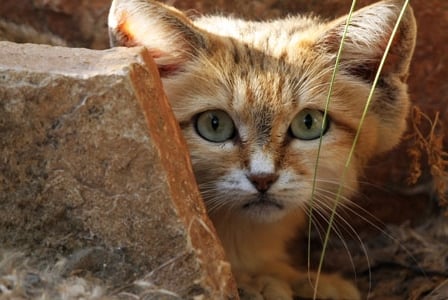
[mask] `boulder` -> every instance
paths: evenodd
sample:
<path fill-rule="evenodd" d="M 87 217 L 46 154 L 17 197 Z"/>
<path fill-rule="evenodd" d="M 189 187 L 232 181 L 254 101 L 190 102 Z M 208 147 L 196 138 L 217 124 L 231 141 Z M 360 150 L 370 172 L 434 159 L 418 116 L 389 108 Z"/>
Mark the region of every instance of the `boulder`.
<path fill-rule="evenodd" d="M 28 253 L 32 260 L 47 266 L 57 262 L 60 257 L 67 257 L 61 275 L 88 274 L 122 291 L 137 281 L 151 288 L 152 292 L 178 296 L 183 299 L 198 297 L 209 299 L 237 298 L 237 294 L 224 253 L 213 227 L 206 214 L 193 174 L 187 148 L 163 91 L 156 67 L 144 48 L 118 48 L 100 51 L 5 42 L 0 42 L 0 244 L 2 248 Z"/>

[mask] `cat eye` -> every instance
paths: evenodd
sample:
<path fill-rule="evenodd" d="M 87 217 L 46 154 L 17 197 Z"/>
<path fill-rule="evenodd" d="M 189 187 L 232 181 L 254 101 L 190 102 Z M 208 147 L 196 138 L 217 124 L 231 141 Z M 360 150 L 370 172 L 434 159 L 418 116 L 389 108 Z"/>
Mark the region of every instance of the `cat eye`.
<path fill-rule="evenodd" d="M 297 114 L 294 118 L 290 126 L 290 133 L 294 137 L 298 139 L 305 140 L 311 140 L 316 139 L 325 134 L 328 128 L 329 124 L 326 118 L 324 121 L 324 114 L 321 110 L 308 109 L 304 109 Z"/>
<path fill-rule="evenodd" d="M 206 111 L 199 114 L 196 119 L 196 130 L 199 135 L 206 140 L 218 143 L 223 142 L 234 137 L 235 133 L 235 127 L 233 122 L 229 115 L 225 112 L 221 110 L 209 110 L 211 111 Z"/>

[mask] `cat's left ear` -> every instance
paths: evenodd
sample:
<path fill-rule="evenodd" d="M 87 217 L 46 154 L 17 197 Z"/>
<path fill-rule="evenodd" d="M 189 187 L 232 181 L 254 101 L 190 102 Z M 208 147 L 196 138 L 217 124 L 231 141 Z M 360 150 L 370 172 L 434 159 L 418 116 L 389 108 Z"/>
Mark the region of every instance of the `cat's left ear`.
<path fill-rule="evenodd" d="M 193 61 L 198 56 L 200 51 L 204 51 L 208 46 L 208 42 L 207 35 L 202 32 L 199 28 L 195 27 L 191 20 L 178 10 L 174 8 L 155 1 L 147 0 L 113 0 L 110 9 L 108 19 L 109 33 L 111 46 L 123 46 L 127 47 L 138 46 L 145 46 L 151 54 L 157 65 L 161 77 L 168 77 L 186 68 L 189 62 Z"/>
<path fill-rule="evenodd" d="M 409 108 L 409 96 L 407 90 L 406 80 L 408 76 L 409 68 L 416 41 L 416 23 L 411 7 L 407 7 L 404 13 L 381 73 L 372 104 L 371 111 L 377 122 L 377 145 L 375 152 L 379 153 L 389 150 L 397 144 L 406 128 L 406 119 Z M 394 28 L 404 4 L 402 0 L 387 0 L 379 2 L 355 12 L 350 23 L 343 47 L 339 68 L 340 72 L 367 83 L 372 84 Z M 345 29 L 346 17 L 342 17 L 326 25 L 315 45 L 322 54 L 327 55 L 334 61 Z"/>
<path fill-rule="evenodd" d="M 367 80 L 373 80 L 381 59 L 384 53 L 393 29 L 397 21 L 401 10 L 404 4 L 402 0 L 385 0 L 366 7 L 355 12 L 352 17 L 345 40 L 341 60 L 341 66 L 356 75 L 362 77 Z M 416 24 L 412 9 L 411 7 L 407 7 L 400 23 L 387 59 L 382 75 L 397 75 L 405 82 L 416 41 Z M 330 23 L 323 34 L 318 41 L 318 45 L 325 51 L 333 54 L 337 53 L 344 30 L 347 17 L 343 17 Z"/>

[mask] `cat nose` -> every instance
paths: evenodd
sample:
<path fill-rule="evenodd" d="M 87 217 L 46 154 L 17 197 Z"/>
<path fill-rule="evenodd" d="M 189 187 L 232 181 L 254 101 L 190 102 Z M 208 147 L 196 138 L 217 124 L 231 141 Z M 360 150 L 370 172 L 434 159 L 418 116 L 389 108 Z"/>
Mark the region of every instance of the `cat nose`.
<path fill-rule="evenodd" d="M 247 177 L 253 185 L 260 193 L 264 193 L 269 190 L 273 183 L 275 183 L 278 178 L 278 175 L 273 173 L 260 173 L 258 174 L 252 174 L 247 176 Z"/>

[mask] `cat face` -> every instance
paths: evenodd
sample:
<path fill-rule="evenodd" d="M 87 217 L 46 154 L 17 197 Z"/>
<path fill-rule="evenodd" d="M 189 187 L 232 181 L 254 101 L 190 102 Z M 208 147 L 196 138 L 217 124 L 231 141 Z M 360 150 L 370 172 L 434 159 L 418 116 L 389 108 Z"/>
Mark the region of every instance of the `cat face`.
<path fill-rule="evenodd" d="M 188 144 L 196 178 L 211 217 L 215 215 L 244 218 L 259 222 L 272 222 L 309 204 L 315 188 L 314 206 L 321 209 L 331 209 L 336 193 L 340 192 L 344 201 L 357 190 L 357 179 L 366 161 L 375 154 L 389 149 L 397 143 L 404 129 L 408 105 L 405 80 L 415 41 L 410 29 L 415 30 L 411 11 L 407 14 L 374 97 L 371 111 L 367 116 L 350 164 L 346 164 L 376 69 L 401 6 L 395 1 L 383 2 L 360 11 L 353 17 L 353 26 L 347 37 L 327 114 L 325 108 L 337 51 L 345 19 L 324 23 L 312 18 L 291 18 L 269 22 L 247 22 L 237 19 L 218 17 L 205 17 L 192 21 L 180 12 L 156 2 L 132 0 L 123 2 L 114 1 L 109 18 L 112 42 L 129 46 L 139 44 L 146 45 L 157 63 L 168 98 Z M 316 161 L 321 137 L 320 156 Z"/>
<path fill-rule="evenodd" d="M 223 47 L 215 53 L 216 57 L 208 58 L 197 72 L 164 81 L 167 92 L 188 144 L 197 181 L 210 214 L 238 214 L 261 221 L 273 221 L 310 201 L 320 136 L 323 133 L 322 148 L 318 170 L 317 193 L 322 205 L 327 205 L 327 198 L 332 198 L 337 190 L 344 164 L 350 149 L 360 111 L 337 110 L 337 104 L 324 121 L 325 103 L 332 69 L 323 65 L 320 74 L 307 74 L 318 62 L 309 58 L 301 64 L 289 62 L 287 58 L 280 59 L 252 49 L 236 48 L 229 52 L 229 48 Z M 347 196 L 356 190 L 357 165 L 356 161 L 349 166 L 343 195 Z M 354 100 L 343 89 L 333 101 L 343 101 L 347 104 Z M 360 93 L 367 97 L 368 87 L 358 87 Z M 353 119 L 351 124 L 346 118 Z"/>

